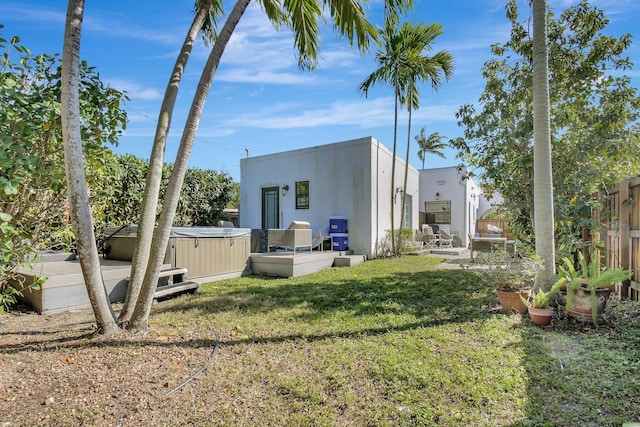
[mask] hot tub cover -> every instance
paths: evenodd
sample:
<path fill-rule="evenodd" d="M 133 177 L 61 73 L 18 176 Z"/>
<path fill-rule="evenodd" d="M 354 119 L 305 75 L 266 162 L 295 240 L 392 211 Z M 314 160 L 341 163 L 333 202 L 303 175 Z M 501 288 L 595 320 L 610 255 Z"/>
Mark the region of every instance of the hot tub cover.
<path fill-rule="evenodd" d="M 175 226 L 171 228 L 170 238 L 183 237 L 217 238 L 232 237 L 238 237 L 252 234 L 250 228 L 234 228 L 206 226 L 188 227 L 177 227 Z M 105 230 L 105 234 L 109 237 L 135 237 L 137 234 L 137 225 L 130 225 L 122 227 L 110 227 Z"/>

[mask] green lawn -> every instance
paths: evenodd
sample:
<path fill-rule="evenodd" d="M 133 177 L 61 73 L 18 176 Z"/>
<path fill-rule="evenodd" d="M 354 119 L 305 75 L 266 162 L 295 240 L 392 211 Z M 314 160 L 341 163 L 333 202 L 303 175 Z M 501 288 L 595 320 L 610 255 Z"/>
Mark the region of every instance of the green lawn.
<path fill-rule="evenodd" d="M 155 308 L 150 322 L 157 327 L 171 327 L 209 341 L 214 333 L 220 334 L 221 349 L 204 376 L 186 387 L 193 387 L 203 401 L 217 400 L 206 411 L 185 422 L 233 425 L 454 425 L 480 425 L 619 426 L 626 421 L 640 421 L 640 310 L 637 303 L 611 303 L 609 321 L 596 328 L 558 315 L 548 330 L 533 327 L 525 316 L 500 314 L 494 289 L 481 282 L 471 271 L 435 269 L 439 259 L 407 256 L 400 259 L 375 260 L 350 268 L 335 268 L 298 278 L 282 279 L 251 277 L 204 284 L 199 294 L 162 303 Z"/>

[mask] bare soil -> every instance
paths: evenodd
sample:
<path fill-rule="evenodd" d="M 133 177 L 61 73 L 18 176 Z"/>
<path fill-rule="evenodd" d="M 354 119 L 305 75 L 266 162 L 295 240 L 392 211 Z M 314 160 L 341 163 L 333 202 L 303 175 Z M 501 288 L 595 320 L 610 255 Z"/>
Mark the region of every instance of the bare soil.
<path fill-rule="evenodd" d="M 245 363 L 247 349 L 232 331 L 218 338 L 213 331 L 203 333 L 196 321 L 192 326 L 178 329 L 151 325 L 149 333 L 143 336 L 124 333 L 114 338 L 105 338 L 95 334 L 96 326 L 92 311 L 87 309 L 50 315 L 40 315 L 23 309 L 0 315 L 0 427 L 29 426 L 73 426 L 80 425 L 103 426 L 226 425 L 260 425 L 260 399 L 249 390 L 233 394 L 239 385 L 234 383 L 233 376 L 220 375 L 220 369 L 235 369 Z M 615 301 L 611 301 L 611 320 L 597 326 L 598 333 L 616 333 L 612 325 L 617 324 L 640 327 L 640 304 L 617 311 Z M 551 327 L 560 330 L 594 329 L 589 322 L 574 322 L 561 315 Z M 244 395 L 248 401 L 244 402 L 237 395 Z M 261 353 L 257 358 L 270 356 Z M 195 374 L 198 378 L 189 381 Z"/>
<path fill-rule="evenodd" d="M 150 327 L 150 333 L 144 336 L 125 333 L 115 338 L 105 338 L 95 335 L 96 325 L 91 309 L 48 315 L 42 315 L 22 310 L 0 315 L 0 426 L 59 426 L 76 425 L 121 426 L 174 425 L 197 424 L 207 410 L 206 402 L 194 403 L 193 393 L 202 385 L 195 380 L 174 391 L 176 387 L 210 363 L 218 339 L 198 340 L 188 331 L 181 330 L 179 334 L 169 328 Z"/>

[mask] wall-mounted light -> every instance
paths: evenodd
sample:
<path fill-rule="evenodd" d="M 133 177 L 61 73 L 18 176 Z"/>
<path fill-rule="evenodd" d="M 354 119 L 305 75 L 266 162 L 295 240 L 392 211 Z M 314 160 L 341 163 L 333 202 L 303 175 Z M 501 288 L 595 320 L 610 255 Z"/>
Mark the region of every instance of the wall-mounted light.
<path fill-rule="evenodd" d="M 393 199 L 395 204 L 398 195 L 399 193 L 403 193 L 404 191 L 403 187 L 398 187 L 395 189 L 395 193 Z"/>
<path fill-rule="evenodd" d="M 282 188 L 282 196 L 284 196 L 289 189 L 289 185 L 287 184 L 285 184 Z"/>
<path fill-rule="evenodd" d="M 435 194 L 435 199 L 436 201 L 440 199 L 440 194 L 441 193 L 437 192 Z"/>

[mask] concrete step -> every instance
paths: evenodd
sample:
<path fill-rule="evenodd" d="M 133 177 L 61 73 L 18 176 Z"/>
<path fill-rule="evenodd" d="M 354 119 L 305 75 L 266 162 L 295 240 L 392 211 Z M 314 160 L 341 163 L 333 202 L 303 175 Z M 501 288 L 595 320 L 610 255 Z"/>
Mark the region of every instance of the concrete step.
<path fill-rule="evenodd" d="M 357 265 L 363 263 L 366 259 L 365 255 L 344 255 L 335 257 L 334 262 L 334 267 L 347 267 Z"/>

